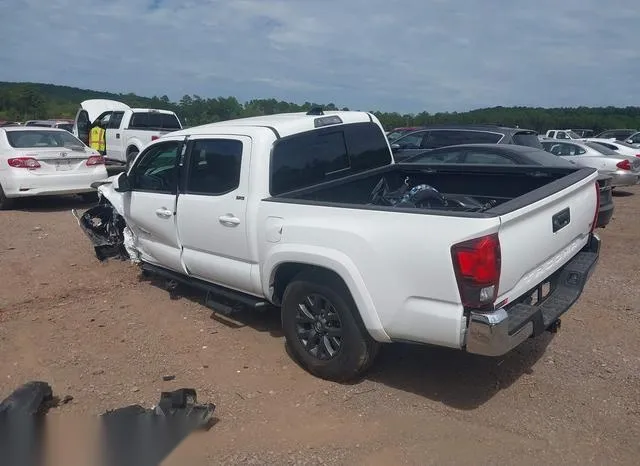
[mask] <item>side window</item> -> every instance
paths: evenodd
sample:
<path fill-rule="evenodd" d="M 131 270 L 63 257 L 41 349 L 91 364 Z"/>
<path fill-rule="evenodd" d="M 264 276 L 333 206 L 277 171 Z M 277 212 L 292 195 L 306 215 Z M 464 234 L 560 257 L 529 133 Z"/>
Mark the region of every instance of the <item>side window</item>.
<path fill-rule="evenodd" d="M 474 151 L 472 150 L 467 152 L 465 157 L 464 162 L 468 164 L 505 164 L 514 165 L 515 163 L 513 160 L 504 155 L 490 152 L 478 151 Z"/>
<path fill-rule="evenodd" d="M 109 121 L 108 129 L 119 129 L 120 127 L 121 122 L 123 118 L 124 112 L 120 111 L 116 112 L 113 112 L 113 113 Z"/>
<path fill-rule="evenodd" d="M 98 118 L 98 122 L 102 127 L 107 128 L 112 114 L 112 112 L 108 112 L 103 114 Z"/>
<path fill-rule="evenodd" d="M 639 144 L 640 142 L 640 133 L 636 133 L 636 134 L 631 136 L 630 138 L 630 142 L 633 144 Z"/>
<path fill-rule="evenodd" d="M 181 142 L 177 141 L 167 141 L 153 146 L 146 150 L 141 156 L 138 163 L 133 168 L 129 175 L 133 191 L 147 191 L 171 194 L 176 194 L 178 175 L 178 168 L 176 162 L 178 152 Z"/>
<path fill-rule="evenodd" d="M 567 155 L 576 156 L 577 156 L 585 154 L 586 152 L 584 149 L 579 146 L 572 144 L 567 144 L 568 147 L 569 145 L 569 152 L 571 152 Z"/>
<path fill-rule="evenodd" d="M 398 144 L 403 149 L 417 149 L 421 148 L 422 141 L 428 132 L 422 132 L 412 133 L 400 138 L 401 139 L 395 140 L 393 144 Z"/>
<path fill-rule="evenodd" d="M 481 131 L 449 130 L 432 130 L 430 133 L 430 137 L 424 148 L 431 149 L 453 145 L 464 144 L 472 144 L 487 143 L 491 144 L 499 142 L 503 136 L 499 134 Z"/>
<path fill-rule="evenodd" d="M 185 193 L 209 195 L 221 195 L 235 190 L 239 185 L 243 145 L 241 141 L 230 139 L 211 139 L 192 141 L 189 153 L 188 172 Z"/>
<path fill-rule="evenodd" d="M 449 151 L 445 150 L 443 151 L 439 151 L 435 153 L 430 151 L 410 159 L 408 162 L 413 163 L 461 163 L 462 153 L 461 151 Z"/>
<path fill-rule="evenodd" d="M 559 133 L 558 131 L 556 138 L 559 139 L 566 139 L 568 138 L 565 132 L 560 131 Z"/>

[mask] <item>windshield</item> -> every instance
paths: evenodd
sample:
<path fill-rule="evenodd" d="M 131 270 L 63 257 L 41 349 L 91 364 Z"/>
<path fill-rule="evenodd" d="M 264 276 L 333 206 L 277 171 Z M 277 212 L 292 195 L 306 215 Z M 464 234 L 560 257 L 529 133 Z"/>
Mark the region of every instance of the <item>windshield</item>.
<path fill-rule="evenodd" d="M 613 150 L 612 150 L 605 146 L 596 142 L 586 142 L 585 144 L 589 147 L 604 155 L 619 155 L 618 153 Z"/>
<path fill-rule="evenodd" d="M 85 146 L 82 142 L 67 131 L 45 130 L 15 130 L 6 132 L 7 138 L 10 145 L 15 148 L 58 148 L 63 147 L 71 149 L 77 149 L 84 150 Z"/>

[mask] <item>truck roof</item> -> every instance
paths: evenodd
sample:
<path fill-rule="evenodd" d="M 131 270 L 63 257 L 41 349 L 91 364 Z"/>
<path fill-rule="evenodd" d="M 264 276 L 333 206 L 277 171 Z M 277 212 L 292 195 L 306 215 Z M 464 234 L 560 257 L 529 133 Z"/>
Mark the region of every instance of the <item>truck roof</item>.
<path fill-rule="evenodd" d="M 191 135 L 202 134 L 220 133 L 227 127 L 250 127 L 254 128 L 259 127 L 271 129 L 280 137 L 284 137 L 303 132 L 316 129 L 316 120 L 326 118 L 332 116 L 338 116 L 343 123 L 378 122 L 374 116 L 366 112 L 356 111 L 325 111 L 320 114 L 309 114 L 304 112 L 286 113 L 244 118 L 229 120 L 193 127 L 183 130 L 172 132 L 171 136 Z"/>
<path fill-rule="evenodd" d="M 135 113 L 136 112 L 150 112 L 157 113 L 170 114 L 174 114 L 174 112 L 169 110 L 160 109 L 142 108 L 130 108 L 131 111 Z"/>

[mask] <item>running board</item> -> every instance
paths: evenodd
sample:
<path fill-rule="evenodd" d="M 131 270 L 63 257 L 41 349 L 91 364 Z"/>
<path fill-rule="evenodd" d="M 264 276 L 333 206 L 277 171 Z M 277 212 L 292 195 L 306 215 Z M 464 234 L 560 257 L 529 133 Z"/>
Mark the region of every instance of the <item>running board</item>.
<path fill-rule="evenodd" d="M 194 287 L 206 292 L 205 305 L 215 311 L 227 316 L 240 310 L 239 306 L 258 311 L 266 310 L 270 305 L 266 300 L 257 297 L 209 283 L 199 279 L 183 275 L 179 273 L 146 263 L 142 263 L 141 268 L 146 272 L 190 286 Z"/>

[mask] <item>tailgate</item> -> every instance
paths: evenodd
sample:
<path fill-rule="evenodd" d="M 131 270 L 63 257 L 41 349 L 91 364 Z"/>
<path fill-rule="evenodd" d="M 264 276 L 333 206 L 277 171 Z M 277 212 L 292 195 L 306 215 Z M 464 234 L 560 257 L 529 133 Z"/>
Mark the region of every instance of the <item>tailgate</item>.
<path fill-rule="evenodd" d="M 500 280 L 497 303 L 503 305 L 516 299 L 534 288 L 570 260 L 587 243 L 598 204 L 597 172 L 595 172 L 567 187 L 523 207 L 500 216 L 501 223 L 499 233 L 502 260 Z"/>

